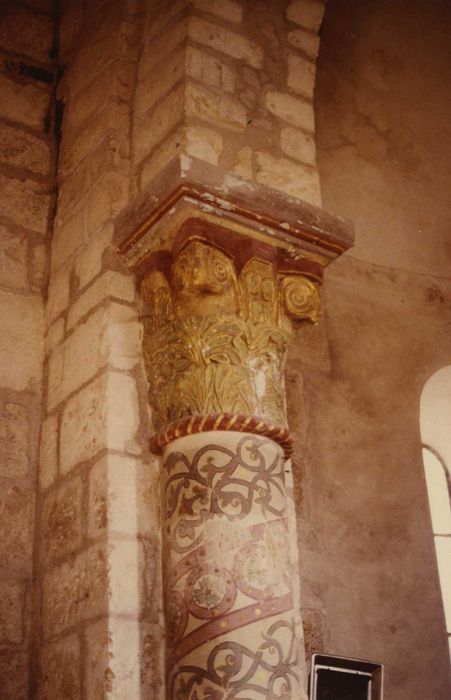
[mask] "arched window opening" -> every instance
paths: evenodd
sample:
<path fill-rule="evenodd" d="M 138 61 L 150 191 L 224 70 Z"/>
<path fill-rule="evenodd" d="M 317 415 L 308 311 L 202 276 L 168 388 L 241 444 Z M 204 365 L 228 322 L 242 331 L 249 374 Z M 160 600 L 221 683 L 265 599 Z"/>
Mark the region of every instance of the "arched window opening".
<path fill-rule="evenodd" d="M 422 393 L 420 405 L 420 424 L 423 447 L 423 458 L 436 555 L 451 656 L 451 470 L 451 366 L 447 366 L 434 374 L 427 382 Z"/>

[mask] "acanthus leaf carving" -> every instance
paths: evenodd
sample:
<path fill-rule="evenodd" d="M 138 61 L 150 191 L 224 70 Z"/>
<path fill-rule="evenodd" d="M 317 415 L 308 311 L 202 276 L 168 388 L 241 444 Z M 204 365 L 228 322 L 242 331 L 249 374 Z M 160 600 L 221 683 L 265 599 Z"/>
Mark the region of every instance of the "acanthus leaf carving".
<path fill-rule="evenodd" d="M 259 416 L 270 424 L 286 426 L 284 371 L 290 339 L 291 318 L 307 318 L 316 322 L 319 312 L 319 297 L 315 284 L 303 277 L 291 275 L 279 278 L 274 264 L 253 258 L 245 264 L 239 276 L 228 255 L 208 242 L 190 239 L 173 259 L 170 280 L 162 270 L 153 270 L 144 278 L 141 288 L 144 305 L 144 357 L 149 386 L 149 402 L 153 411 L 154 428 L 160 432 L 173 422 L 189 416 L 229 413 Z"/>

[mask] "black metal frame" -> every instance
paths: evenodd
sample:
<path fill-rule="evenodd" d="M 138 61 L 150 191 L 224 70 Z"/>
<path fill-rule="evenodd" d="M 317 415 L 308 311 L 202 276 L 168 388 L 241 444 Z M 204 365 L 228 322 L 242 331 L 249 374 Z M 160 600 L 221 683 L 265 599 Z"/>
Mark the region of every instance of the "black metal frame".
<path fill-rule="evenodd" d="M 355 696 L 347 694 L 342 697 L 334 696 L 334 700 L 366 700 L 383 700 L 383 680 L 384 670 L 382 664 L 325 654 L 316 653 L 312 655 L 309 688 L 309 696 L 310 700 L 320 700 L 319 673 L 322 671 L 329 671 L 332 673 L 342 673 L 347 674 L 352 685 L 352 677 L 361 679 L 363 677 L 368 678 L 368 687 L 366 697 L 355 694 Z"/>

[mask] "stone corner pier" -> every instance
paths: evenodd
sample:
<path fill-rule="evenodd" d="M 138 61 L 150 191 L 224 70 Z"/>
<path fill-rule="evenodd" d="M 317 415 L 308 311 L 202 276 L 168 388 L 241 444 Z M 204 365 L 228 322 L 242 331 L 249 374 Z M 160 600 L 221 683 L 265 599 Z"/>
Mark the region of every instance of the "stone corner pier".
<path fill-rule="evenodd" d="M 155 434 L 150 448 L 162 457 L 162 481 L 164 552 L 164 588 L 167 636 L 167 696 L 168 700 L 294 699 L 305 698 L 297 567 L 289 541 L 295 536 L 285 483 L 286 461 L 294 449 L 286 418 L 284 370 L 294 322 L 317 322 L 321 314 L 319 290 L 325 267 L 352 245 L 351 225 L 303 202 L 191 158 L 180 157 L 170 163 L 142 198 L 117 221 L 118 250 L 137 279 L 142 301 L 143 351 Z"/>

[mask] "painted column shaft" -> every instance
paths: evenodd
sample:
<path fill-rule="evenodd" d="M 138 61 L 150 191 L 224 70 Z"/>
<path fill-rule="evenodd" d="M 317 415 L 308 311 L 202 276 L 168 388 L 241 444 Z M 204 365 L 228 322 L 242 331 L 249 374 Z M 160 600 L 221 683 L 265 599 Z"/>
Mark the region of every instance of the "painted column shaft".
<path fill-rule="evenodd" d="M 165 599 L 168 630 L 167 695 L 170 700 L 210 700 L 279 698 L 298 699 L 303 696 L 299 674 L 298 646 L 295 636 L 295 622 L 289 545 L 283 450 L 270 439 L 247 433 L 214 431 L 176 439 L 166 447 L 163 458 L 163 476 Z"/>
<path fill-rule="evenodd" d="M 148 398 L 155 432 L 150 447 L 155 454 L 163 455 L 165 600 L 168 630 L 167 669 L 168 700 L 305 700 L 296 533 L 289 465 L 284 460 L 291 454 L 293 440 L 287 425 L 284 371 L 295 322 L 317 322 L 321 313 L 318 289 L 326 266 L 349 247 L 352 238 L 345 223 L 303 203 L 237 179 L 204 163 L 176 161 L 165 174 L 174 190 L 166 191 L 159 180 L 152 185 L 138 208 L 122 216 L 120 252 L 137 277 L 142 302 L 143 356 L 148 382 Z"/>

